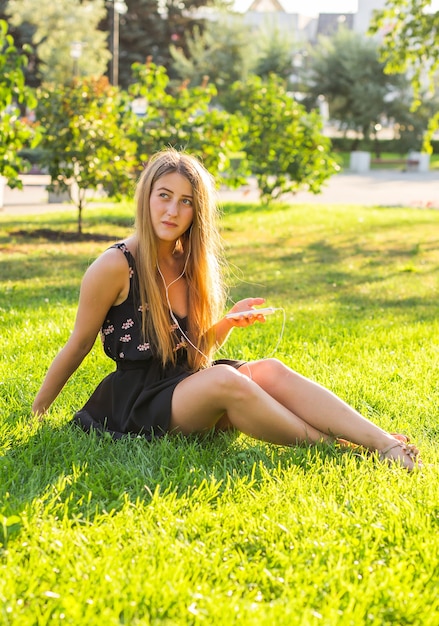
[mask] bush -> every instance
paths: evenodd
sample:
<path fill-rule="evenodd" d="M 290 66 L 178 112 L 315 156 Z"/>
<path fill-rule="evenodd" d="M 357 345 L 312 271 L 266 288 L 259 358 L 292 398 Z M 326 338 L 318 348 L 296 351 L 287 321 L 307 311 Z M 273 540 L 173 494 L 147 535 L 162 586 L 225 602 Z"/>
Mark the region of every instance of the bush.
<path fill-rule="evenodd" d="M 314 193 L 319 193 L 324 182 L 340 169 L 331 152 L 331 141 L 322 134 L 322 121 L 319 114 L 314 111 L 308 113 L 305 108 L 286 92 L 282 81 L 273 74 L 265 81 L 253 75 L 245 82 L 237 82 L 232 87 L 233 98 L 245 116 L 249 127 L 243 134 L 244 147 L 251 172 L 256 177 L 262 200 L 269 201 L 286 193 L 306 189 Z"/>
<path fill-rule="evenodd" d="M 68 191 L 78 208 L 78 233 L 82 233 L 82 210 L 85 203 L 87 191 L 101 188 L 108 193 L 119 197 L 131 191 L 136 164 L 134 143 L 129 140 L 123 127 L 124 113 L 126 106 L 118 91 L 108 83 L 107 78 L 95 79 L 74 80 L 68 85 L 47 88 L 40 90 L 37 111 L 37 117 L 44 129 L 40 153 L 42 164 L 47 166 L 51 179 L 49 190 Z"/>
<path fill-rule="evenodd" d="M 8 27 L 5 21 L 0 20 L 0 176 L 6 177 L 9 187 L 21 187 L 22 183 L 18 176 L 26 164 L 19 152 L 25 145 L 31 145 L 33 141 L 37 141 L 38 136 L 33 127 L 20 118 L 20 108 L 26 108 L 34 103 L 33 94 L 25 85 L 24 76 L 24 69 L 27 64 L 27 56 L 19 52 L 15 46 L 12 36 L 8 32 Z"/>
<path fill-rule="evenodd" d="M 376 141 L 364 139 L 366 140 L 362 140 L 361 147 L 362 150 L 380 154 L 381 153 L 393 153 L 402 155 L 406 155 L 410 150 L 419 151 L 419 143 L 413 144 L 402 139 L 384 139 Z M 333 149 L 338 152 L 351 152 L 353 148 L 353 143 L 352 139 L 345 137 L 333 137 L 331 140 Z M 439 154 L 439 140 L 433 140 L 431 143 L 434 154 Z"/>

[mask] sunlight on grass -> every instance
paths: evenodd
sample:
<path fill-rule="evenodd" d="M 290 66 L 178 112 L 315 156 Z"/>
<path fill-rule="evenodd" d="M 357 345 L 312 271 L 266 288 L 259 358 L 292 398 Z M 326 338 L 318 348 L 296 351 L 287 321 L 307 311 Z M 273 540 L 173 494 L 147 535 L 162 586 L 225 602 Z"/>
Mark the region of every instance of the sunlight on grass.
<path fill-rule="evenodd" d="M 0 350 L 0 479 L 0 623 L 10 626 L 57 624 L 117 625 L 296 625 L 407 624 L 434 626 L 439 623 L 438 574 L 439 483 L 438 479 L 439 335 L 438 308 L 439 212 L 404 209 L 278 205 L 269 211 L 253 205 L 224 207 L 223 237 L 230 268 L 231 301 L 256 295 L 285 310 L 285 329 L 282 311 L 267 319 L 266 324 L 235 331 L 220 355 L 253 360 L 272 353 L 300 372 L 324 384 L 384 428 L 409 434 L 420 446 L 427 465 L 423 472 L 408 475 L 401 469 L 380 464 L 375 458 L 329 446 L 280 448 L 232 434 L 190 438 L 168 437 L 149 443 L 137 437 L 119 441 L 87 435 L 69 423 L 72 415 L 112 367 L 98 343 L 51 409 L 45 422 L 29 421 L 31 403 L 48 366 L 72 330 L 81 275 L 92 260 L 112 242 L 131 233 L 132 209 L 128 206 L 90 210 L 86 216 L 86 240 L 68 242 L 33 236 L 33 230 L 75 231 L 73 213 L 15 219 L 0 217 Z"/>

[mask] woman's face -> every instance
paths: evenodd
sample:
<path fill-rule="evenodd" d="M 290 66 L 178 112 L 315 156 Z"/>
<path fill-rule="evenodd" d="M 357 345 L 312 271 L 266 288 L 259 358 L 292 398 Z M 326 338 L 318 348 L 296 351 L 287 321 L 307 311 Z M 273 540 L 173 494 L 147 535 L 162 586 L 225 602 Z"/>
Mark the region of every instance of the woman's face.
<path fill-rule="evenodd" d="M 190 182 L 182 175 L 175 172 L 164 175 L 159 178 L 153 185 L 150 197 L 150 211 L 152 224 L 155 234 L 159 240 L 170 242 L 176 242 L 190 226 L 193 220 L 193 191 Z"/>

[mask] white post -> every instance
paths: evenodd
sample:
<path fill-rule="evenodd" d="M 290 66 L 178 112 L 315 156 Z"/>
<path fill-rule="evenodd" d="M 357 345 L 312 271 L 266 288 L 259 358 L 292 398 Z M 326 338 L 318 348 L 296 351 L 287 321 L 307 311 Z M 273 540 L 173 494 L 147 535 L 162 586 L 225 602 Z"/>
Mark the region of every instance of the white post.
<path fill-rule="evenodd" d="M 410 152 L 408 156 L 408 164 L 410 171 L 425 172 L 429 171 L 430 157 L 429 153 L 414 152 Z"/>
<path fill-rule="evenodd" d="M 7 179 L 4 177 L 0 175 L 0 209 L 3 208 L 4 204 L 4 192 L 6 185 Z"/>
<path fill-rule="evenodd" d="M 368 172 L 370 169 L 370 152 L 358 151 L 353 151 L 350 155 L 350 170 L 357 173 Z"/>

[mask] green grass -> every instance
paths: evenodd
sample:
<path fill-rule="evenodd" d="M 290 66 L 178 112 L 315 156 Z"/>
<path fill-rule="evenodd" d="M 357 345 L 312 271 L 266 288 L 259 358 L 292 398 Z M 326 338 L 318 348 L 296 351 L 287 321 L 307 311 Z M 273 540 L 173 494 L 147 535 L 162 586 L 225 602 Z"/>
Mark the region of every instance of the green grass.
<path fill-rule="evenodd" d="M 331 446 L 280 448 L 239 435 L 196 438 L 167 437 L 149 444 L 138 437 L 119 441 L 89 436 L 68 424 L 72 415 L 111 367 L 98 344 L 68 384 L 43 423 L 29 421 L 31 403 L 46 369 L 72 329 L 80 279 L 86 267 L 109 243 L 129 233 L 132 221 L 130 206 L 87 210 L 85 229 L 96 238 L 67 244 L 17 233 L 45 228 L 74 232 L 75 212 L 14 219 L 0 216 L 0 445 L 0 625 L 19 626 L 51 624 L 126 625 L 335 625 L 382 624 L 436 626 L 439 622 L 439 499 L 438 466 L 439 402 L 438 345 L 439 212 L 399 208 L 280 205 L 269 211 L 246 204 L 225 206 L 223 233 L 230 269 L 231 298 L 264 295 L 269 304 L 285 308 L 286 325 L 280 341 L 284 315 L 271 316 L 265 325 L 235 331 L 220 355 L 255 359 L 273 352 L 298 371 L 325 384 L 384 428 L 408 433 L 421 447 L 427 468 L 411 475 Z"/>

